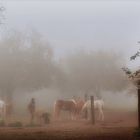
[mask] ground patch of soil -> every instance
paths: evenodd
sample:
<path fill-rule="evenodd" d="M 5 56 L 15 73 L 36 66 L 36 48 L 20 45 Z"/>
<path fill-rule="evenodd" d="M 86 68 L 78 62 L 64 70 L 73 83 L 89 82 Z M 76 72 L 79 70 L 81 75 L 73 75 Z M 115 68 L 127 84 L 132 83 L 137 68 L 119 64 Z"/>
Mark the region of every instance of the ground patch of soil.
<path fill-rule="evenodd" d="M 9 127 L 1 127 L 0 130 L 0 139 L 3 140 L 134 140 L 133 135 L 134 130 L 137 126 L 137 114 L 134 112 L 114 112 L 110 111 L 106 112 L 105 113 L 105 120 L 104 122 L 100 122 L 96 120 L 96 124 L 94 125 L 93 125 L 89 122 L 85 120 L 70 121 L 70 120 L 53 121 L 49 124 L 45 126 L 39 127 L 21 127 L 17 128 Z"/>

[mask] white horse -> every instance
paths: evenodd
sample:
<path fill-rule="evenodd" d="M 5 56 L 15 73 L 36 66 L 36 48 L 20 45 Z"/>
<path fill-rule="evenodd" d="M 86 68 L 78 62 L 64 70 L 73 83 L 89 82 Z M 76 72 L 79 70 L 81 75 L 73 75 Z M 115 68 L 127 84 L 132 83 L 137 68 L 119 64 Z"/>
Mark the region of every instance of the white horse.
<path fill-rule="evenodd" d="M 5 119 L 6 113 L 6 103 L 2 100 L 0 100 L 0 119 Z"/>
<path fill-rule="evenodd" d="M 104 105 L 104 101 L 101 99 L 97 99 L 99 100 L 94 100 L 94 110 L 95 108 L 98 112 L 98 120 L 103 121 L 104 121 L 104 115 L 103 111 Z M 82 110 L 83 111 L 85 111 L 87 108 L 88 121 L 91 117 L 91 100 L 90 100 L 86 101 L 86 102 L 83 107 Z"/>

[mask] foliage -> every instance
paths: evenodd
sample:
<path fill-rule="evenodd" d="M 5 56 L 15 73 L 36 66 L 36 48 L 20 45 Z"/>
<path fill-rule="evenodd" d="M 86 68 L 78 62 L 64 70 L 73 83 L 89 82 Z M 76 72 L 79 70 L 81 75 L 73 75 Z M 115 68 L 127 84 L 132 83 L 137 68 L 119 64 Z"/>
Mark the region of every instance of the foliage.
<path fill-rule="evenodd" d="M 66 79 L 60 86 L 60 89 L 62 89 L 66 92 L 70 92 L 79 91 L 84 93 L 86 91 L 95 93 L 96 95 L 100 95 L 100 90 L 104 90 L 117 92 L 123 90 L 128 85 L 125 81 L 125 79 L 121 70 L 120 69 L 121 65 L 124 64 L 123 58 L 118 54 L 112 52 L 106 51 L 88 52 L 81 50 L 83 51 L 76 52 L 73 54 L 69 55 L 64 59 L 66 60 L 61 61 L 62 69 L 65 73 L 65 79 Z"/>
<path fill-rule="evenodd" d="M 140 69 L 139 69 L 134 72 L 133 72 L 128 68 L 124 67 L 122 68 L 124 72 L 125 72 L 129 79 L 133 81 L 136 85 L 140 85 Z M 134 60 L 138 57 L 140 56 L 140 51 L 137 51 L 134 55 L 130 57 L 130 60 Z"/>
<path fill-rule="evenodd" d="M 130 60 L 135 60 L 139 55 L 140 57 L 140 51 L 137 51 L 134 55 L 130 57 Z"/>
<path fill-rule="evenodd" d="M 33 90 L 42 88 L 43 87 L 49 87 L 52 81 L 52 74 L 54 66 L 53 65 L 52 54 L 53 56 L 52 51 L 50 47 L 41 37 L 37 32 L 32 32 L 29 34 L 23 34 L 18 32 L 14 32 L 10 34 L 9 34 L 4 38 L 0 41 L 0 70 L 0 90 L 1 88 L 3 94 L 7 94 L 8 96 L 13 93 L 16 89 Z"/>

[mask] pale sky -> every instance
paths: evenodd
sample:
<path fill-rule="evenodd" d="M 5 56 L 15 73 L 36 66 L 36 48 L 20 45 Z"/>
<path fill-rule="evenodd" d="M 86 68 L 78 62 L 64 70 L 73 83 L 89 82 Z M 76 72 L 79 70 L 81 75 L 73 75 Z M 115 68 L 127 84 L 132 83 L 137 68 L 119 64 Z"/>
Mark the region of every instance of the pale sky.
<path fill-rule="evenodd" d="M 7 9 L 4 13 L 6 19 L 1 27 L 1 33 L 9 30 L 18 29 L 16 30 L 26 31 L 34 29 L 40 32 L 47 40 L 55 50 L 55 55 L 60 58 L 70 52 L 74 52 L 76 50 L 81 47 L 84 49 L 94 50 L 103 49 L 115 51 L 121 51 L 126 54 L 126 58 L 132 55 L 140 48 L 140 44 L 136 43 L 140 40 L 140 1 L 136 0 L 103 0 L 92 0 L 94 1 L 88 0 L 54 0 L 6 0 L 2 0 L 2 5 Z M 136 61 L 134 65 L 138 65 L 140 61 Z M 128 64 L 131 65 L 131 63 Z"/>

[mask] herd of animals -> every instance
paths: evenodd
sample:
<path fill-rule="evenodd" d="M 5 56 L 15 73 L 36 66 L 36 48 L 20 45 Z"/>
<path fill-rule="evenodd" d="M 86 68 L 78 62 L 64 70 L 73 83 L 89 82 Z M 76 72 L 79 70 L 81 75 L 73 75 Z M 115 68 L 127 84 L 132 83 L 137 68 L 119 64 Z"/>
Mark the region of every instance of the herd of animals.
<path fill-rule="evenodd" d="M 70 114 L 70 118 L 71 120 L 75 120 L 85 118 L 85 113 L 86 115 L 86 119 L 90 120 L 91 118 L 91 100 L 83 101 L 85 100 L 79 99 L 71 99 L 67 100 L 56 100 L 53 107 L 53 115 L 52 115 L 54 120 L 60 120 L 62 117 L 62 111 L 66 111 Z M 42 118 L 43 114 L 43 112 L 38 112 L 36 108 L 35 101 L 34 97 L 33 99 L 32 97 L 30 104 L 29 102 L 28 109 L 31 117 L 31 121 L 33 121 L 37 116 L 40 120 Z M 94 109 L 97 110 L 98 118 L 99 121 L 104 121 L 104 111 L 103 113 L 104 105 L 104 101 L 101 99 L 96 99 L 98 100 L 94 100 Z M 6 116 L 6 105 L 5 101 L 4 101 L 0 99 L 0 118 L 1 120 L 5 120 Z"/>
<path fill-rule="evenodd" d="M 77 100 L 72 99 L 70 100 L 57 100 L 54 105 L 54 118 L 56 119 L 60 119 L 60 115 L 61 111 L 66 110 L 64 111 L 69 111 L 72 121 L 73 120 L 81 118 L 85 112 L 86 110 L 87 114 L 87 119 L 90 120 L 91 118 L 91 100 L 87 100 L 85 103 L 85 101 L 81 99 Z M 98 112 L 98 120 L 103 121 L 104 119 L 104 115 L 103 111 L 104 105 L 104 101 L 101 99 L 99 99 L 94 101 L 94 110 L 95 108 Z"/>

